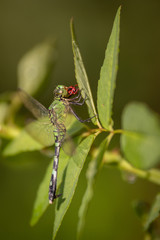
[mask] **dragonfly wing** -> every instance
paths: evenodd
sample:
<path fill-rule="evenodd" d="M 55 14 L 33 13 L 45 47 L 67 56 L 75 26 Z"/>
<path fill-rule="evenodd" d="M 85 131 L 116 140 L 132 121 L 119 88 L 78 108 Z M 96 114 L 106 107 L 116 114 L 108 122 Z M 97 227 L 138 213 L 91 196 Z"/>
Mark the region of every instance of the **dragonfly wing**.
<path fill-rule="evenodd" d="M 27 132 L 37 141 L 41 143 L 44 147 L 51 146 L 54 144 L 54 127 L 51 123 L 48 117 L 47 117 L 34 121 L 26 126 Z"/>
<path fill-rule="evenodd" d="M 72 138 L 67 134 L 65 137 L 64 142 L 63 140 L 62 147 L 63 149 L 66 154 L 72 156 L 75 152 L 76 146 Z"/>
<path fill-rule="evenodd" d="M 41 118 L 43 119 L 37 120 L 32 122 L 26 126 L 27 131 L 33 138 L 44 146 L 44 147 L 48 147 L 53 145 L 54 143 L 54 127 L 50 122 L 48 118 L 48 122 L 46 118 L 45 118 Z M 76 147 L 74 143 L 72 138 L 67 134 L 64 136 L 59 133 L 58 136 L 59 140 L 61 141 L 62 147 L 66 154 L 69 155 L 73 155 L 74 152 Z"/>
<path fill-rule="evenodd" d="M 29 95 L 23 90 L 22 89 L 18 89 L 18 92 L 21 99 L 24 104 L 28 110 L 32 112 L 32 114 L 37 118 L 39 118 L 43 117 L 48 116 L 48 110 L 39 102 L 35 99 Z"/>
<path fill-rule="evenodd" d="M 65 135 L 64 142 L 63 140 L 62 147 L 63 149 L 66 154 L 72 156 L 74 153 L 75 155 L 76 148 L 77 144 L 74 142 L 72 137 L 71 136 L 75 135 L 75 134 L 81 130 L 82 130 L 82 129 L 84 125 L 78 121 L 77 120 L 73 115 L 74 114 L 68 114 L 67 117 L 65 124 L 67 129 L 67 133 Z"/>
<path fill-rule="evenodd" d="M 47 116 L 39 119 L 30 123 L 26 127 L 27 132 L 37 141 L 41 143 L 44 147 L 52 146 L 54 143 L 54 131 L 55 129 L 53 123 L 52 125 L 48 116 Z M 73 141 L 73 139 L 69 136 L 74 135 L 78 132 L 83 128 L 83 124 L 82 124 L 75 119 L 73 115 L 72 114 L 69 118 L 69 123 L 67 127 L 67 133 L 62 141 L 63 142 L 62 147 L 64 150 L 68 155 L 72 155 L 73 154 L 76 147 L 76 145 Z M 61 137 L 59 134 L 59 139 L 61 139 Z"/>

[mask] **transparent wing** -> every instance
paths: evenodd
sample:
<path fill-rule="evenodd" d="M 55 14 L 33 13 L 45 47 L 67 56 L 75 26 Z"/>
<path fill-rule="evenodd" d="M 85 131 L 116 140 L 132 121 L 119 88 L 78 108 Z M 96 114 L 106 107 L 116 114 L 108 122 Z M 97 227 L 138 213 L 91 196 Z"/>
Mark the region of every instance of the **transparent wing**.
<path fill-rule="evenodd" d="M 76 147 L 76 145 L 71 137 L 67 134 L 66 133 L 64 140 L 62 144 L 62 147 L 64 151 L 66 154 L 71 156 L 75 153 Z"/>
<path fill-rule="evenodd" d="M 49 121 L 49 119 L 45 118 L 41 118 L 40 120 L 34 121 L 26 126 L 27 131 L 34 139 L 40 143 L 45 147 L 48 147 L 53 145 L 54 143 L 54 127 Z M 69 134 L 65 133 L 65 135 L 63 141 L 61 142 L 63 150 L 64 150 L 67 155 L 71 155 L 74 153 L 76 146 Z M 61 135 L 59 135 L 59 139 L 61 139 Z"/>
<path fill-rule="evenodd" d="M 67 132 L 65 136 L 64 143 L 63 141 L 62 147 L 65 153 L 66 153 L 71 156 L 75 154 L 77 145 L 78 145 L 76 141 L 75 142 L 75 137 L 74 139 L 70 136 L 72 136 L 78 133 L 84 126 L 84 125 L 77 120 L 73 115 L 69 113 L 67 116 L 66 123 Z"/>
<path fill-rule="evenodd" d="M 34 121 L 26 126 L 26 129 L 29 133 L 35 140 L 39 142 L 45 147 L 50 146 L 54 144 L 54 127 L 51 123 L 48 116 L 46 117 L 41 118 L 38 120 Z"/>
<path fill-rule="evenodd" d="M 18 92 L 21 99 L 24 104 L 29 111 L 31 111 L 34 116 L 39 119 L 39 118 L 43 117 L 48 116 L 48 110 L 39 102 L 35 99 L 29 95 L 23 90 L 22 89 L 18 89 Z"/>
<path fill-rule="evenodd" d="M 26 129 L 29 133 L 35 140 L 39 142 L 45 147 L 52 146 L 54 143 L 54 127 L 50 122 L 48 115 L 47 117 L 39 118 L 41 119 L 32 122 L 26 126 Z M 67 125 L 67 133 L 64 140 L 65 143 L 63 144 L 64 146 L 65 152 L 71 155 L 75 148 L 75 145 L 71 137 L 72 136 L 79 132 L 84 126 L 83 124 L 76 120 L 74 116 L 69 114 L 69 121 Z"/>

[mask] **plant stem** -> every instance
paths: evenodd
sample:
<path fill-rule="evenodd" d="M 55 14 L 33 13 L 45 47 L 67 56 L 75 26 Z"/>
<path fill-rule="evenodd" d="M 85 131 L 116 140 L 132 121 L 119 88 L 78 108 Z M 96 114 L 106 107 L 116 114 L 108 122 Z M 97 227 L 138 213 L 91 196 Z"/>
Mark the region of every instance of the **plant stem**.
<path fill-rule="evenodd" d="M 108 165 L 112 164 L 116 164 L 117 167 L 121 170 L 125 171 L 129 173 L 131 173 L 141 178 L 146 179 L 156 184 L 160 185 L 160 171 L 158 169 L 154 169 L 144 170 L 133 167 L 130 163 L 120 156 L 119 153 L 113 152 L 108 152 L 106 151 L 104 155 L 103 162 L 103 163 Z"/>
<path fill-rule="evenodd" d="M 124 130 L 122 129 L 115 129 L 117 130 L 113 130 L 114 135 L 115 134 L 119 134 L 124 133 Z"/>

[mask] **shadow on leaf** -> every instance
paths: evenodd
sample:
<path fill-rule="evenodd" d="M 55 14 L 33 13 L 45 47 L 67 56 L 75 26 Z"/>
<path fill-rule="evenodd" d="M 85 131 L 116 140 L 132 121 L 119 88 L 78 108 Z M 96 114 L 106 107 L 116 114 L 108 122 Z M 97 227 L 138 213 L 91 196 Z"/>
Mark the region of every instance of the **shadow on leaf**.
<path fill-rule="evenodd" d="M 66 175 L 67 167 L 66 167 L 64 171 L 63 176 L 62 182 L 59 189 L 59 194 L 61 194 L 61 195 L 58 199 L 57 209 L 58 211 L 61 205 L 65 200 L 65 198 L 63 198 L 64 191 L 64 187 Z"/>

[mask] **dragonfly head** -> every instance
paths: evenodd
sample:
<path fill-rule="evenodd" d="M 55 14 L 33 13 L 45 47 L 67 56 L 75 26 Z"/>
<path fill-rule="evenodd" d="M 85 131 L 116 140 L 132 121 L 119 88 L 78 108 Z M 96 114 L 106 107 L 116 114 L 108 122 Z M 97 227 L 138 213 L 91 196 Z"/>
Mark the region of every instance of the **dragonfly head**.
<path fill-rule="evenodd" d="M 66 98 L 71 96 L 77 94 L 77 93 L 79 90 L 77 83 L 76 85 L 67 87 L 63 85 L 59 85 L 55 88 L 54 93 L 55 97 L 65 97 L 63 98 L 67 97 Z"/>
<path fill-rule="evenodd" d="M 65 86 L 63 85 L 59 85 L 55 88 L 54 93 L 55 97 L 68 97 L 68 92 Z"/>

